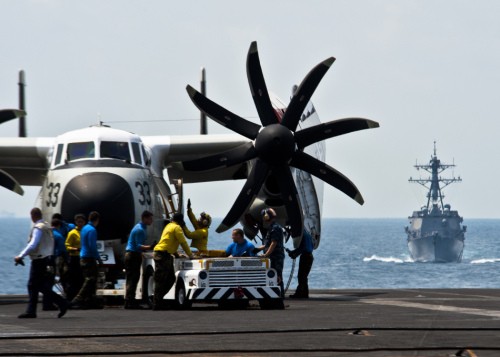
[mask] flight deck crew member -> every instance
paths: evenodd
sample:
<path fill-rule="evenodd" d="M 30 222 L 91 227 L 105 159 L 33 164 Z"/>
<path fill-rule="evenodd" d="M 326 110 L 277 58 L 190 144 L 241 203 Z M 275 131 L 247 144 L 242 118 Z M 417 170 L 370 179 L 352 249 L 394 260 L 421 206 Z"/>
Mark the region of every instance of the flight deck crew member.
<path fill-rule="evenodd" d="M 182 227 L 185 223 L 183 214 L 177 213 L 173 215 L 172 221 L 165 226 L 158 244 L 154 247 L 153 258 L 155 262 L 154 281 L 155 285 L 153 303 L 153 310 L 160 310 L 163 306 L 163 298 L 173 286 L 175 282 L 174 256 L 178 256 L 177 250 L 180 244 L 184 251 L 191 259 L 193 255 L 185 238 Z"/>
<path fill-rule="evenodd" d="M 74 229 L 70 230 L 67 236 L 65 244 L 68 255 L 68 263 L 67 284 L 66 295 L 68 300 L 71 301 L 77 294 L 81 288 L 83 283 L 83 277 L 80 262 L 80 250 L 81 246 L 80 241 L 80 234 L 81 230 L 87 222 L 86 216 L 82 214 L 76 214 L 74 217 L 74 221 L 76 226 Z"/>
<path fill-rule="evenodd" d="M 284 247 L 284 235 L 282 226 L 276 222 L 276 213 L 273 208 L 268 208 L 261 211 L 261 215 L 264 223 L 268 223 L 269 225 L 268 229 L 263 241 L 264 245 L 260 246 L 257 250 L 263 250 L 263 257 L 270 258 L 271 264 L 271 268 L 274 268 L 277 272 L 278 278 L 278 282 L 280 285 L 282 295 L 284 298 L 284 287 L 282 273 L 283 271 L 285 254 Z"/>
<path fill-rule="evenodd" d="M 66 222 L 63 217 L 61 213 L 55 213 L 52 215 L 52 219 L 51 223 L 59 221 L 61 223 L 56 226 L 52 225 L 53 227 L 53 233 L 56 245 L 55 250 L 58 251 L 64 251 L 64 259 L 60 259 L 58 255 L 55 253 L 56 267 L 56 274 L 60 277 L 59 281 L 65 292 L 66 292 L 68 285 L 68 256 L 66 252 L 65 245 L 65 241 L 68 235 L 69 231 L 75 228 L 75 224 Z M 63 237 L 62 246 L 58 247 L 58 239 L 60 243 L 60 240 L 61 235 Z M 67 300 L 68 298 L 66 294 Z"/>
<path fill-rule="evenodd" d="M 28 244 L 20 254 L 13 259 L 18 264 L 23 264 L 23 258 L 29 254 L 31 261 L 30 273 L 28 284 L 29 302 L 26 312 L 17 316 L 20 318 L 36 318 L 38 296 L 40 292 L 59 307 L 60 311 L 58 315 L 59 318 L 65 315 L 68 305 L 65 299 L 52 291 L 53 279 L 53 267 L 51 261 L 54 250 L 54 240 L 50 226 L 42 220 L 42 211 L 38 208 L 33 208 L 30 213 L 31 219 L 34 224 L 29 237 Z"/>
<path fill-rule="evenodd" d="M 135 296 L 137 285 L 140 278 L 140 271 L 142 263 L 142 251 L 154 249 L 154 244 L 150 245 L 144 245 L 147 237 L 147 226 L 153 224 L 153 213 L 146 210 L 141 215 L 141 221 L 134 226 L 129 236 L 124 261 L 126 276 L 126 291 L 124 309 L 140 309 L 141 307 Z"/>
<path fill-rule="evenodd" d="M 96 227 L 99 222 L 100 216 L 98 212 L 93 211 L 89 214 L 88 223 L 80 230 L 80 241 L 81 245 L 80 256 L 80 264 L 84 280 L 82 287 L 71 303 L 71 308 L 78 309 L 92 308 L 95 301 L 96 291 L 96 287 L 98 272 L 97 261 L 101 264 L 103 264 L 97 249 L 97 232 Z"/>
<path fill-rule="evenodd" d="M 65 245 L 65 241 L 66 237 L 61 234 L 60 229 L 62 225 L 62 221 L 56 218 L 51 220 L 52 231 L 53 235 L 55 244 L 54 251 L 54 256 L 56 271 L 56 275 L 58 275 L 60 279 L 61 284 L 64 288 L 66 285 L 66 276 L 68 257 L 67 251 Z"/>
<path fill-rule="evenodd" d="M 61 220 L 57 218 L 52 218 L 51 225 L 52 235 L 54 239 L 54 250 L 52 260 L 52 264 L 54 267 L 54 273 L 52 278 L 53 284 L 55 280 L 55 276 L 59 276 L 59 282 L 65 292 L 66 287 L 67 257 L 67 252 L 65 246 L 65 239 L 59 230 L 62 224 Z M 46 311 L 54 310 L 58 310 L 49 297 L 44 295 L 43 298 L 43 310 Z"/>
<path fill-rule="evenodd" d="M 188 198 L 187 209 L 188 216 L 194 228 L 194 231 L 190 231 L 185 225 L 182 228 L 185 236 L 192 240 L 190 246 L 197 249 L 201 253 L 208 253 L 208 229 L 211 224 L 212 220 L 210 215 L 204 212 L 201 213 L 198 219 L 196 217 L 193 212 L 191 208 L 191 202 Z"/>
<path fill-rule="evenodd" d="M 254 256 L 255 246 L 244 237 L 244 233 L 242 229 L 238 228 L 232 230 L 232 236 L 233 242 L 226 249 L 226 256 L 232 257 Z"/>
<path fill-rule="evenodd" d="M 314 248 L 312 237 L 309 232 L 304 230 L 303 236 L 299 246 L 297 249 L 288 252 L 290 258 L 294 259 L 300 255 L 299 265 L 297 277 L 298 279 L 298 284 L 296 290 L 294 294 L 290 295 L 290 298 L 309 298 L 308 280 L 308 276 L 311 270 L 314 259 L 312 252 L 313 252 Z"/>
<path fill-rule="evenodd" d="M 75 224 L 66 222 L 63 217 L 60 213 L 54 213 L 52 217 L 52 219 L 58 219 L 61 221 L 61 225 L 58 229 L 58 230 L 64 238 L 67 238 L 68 232 L 75 228 Z"/>

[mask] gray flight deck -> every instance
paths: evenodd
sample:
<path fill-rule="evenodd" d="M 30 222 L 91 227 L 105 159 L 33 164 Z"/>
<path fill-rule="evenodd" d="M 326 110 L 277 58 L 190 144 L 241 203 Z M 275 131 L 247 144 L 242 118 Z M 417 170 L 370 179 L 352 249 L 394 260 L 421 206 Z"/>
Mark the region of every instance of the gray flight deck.
<path fill-rule="evenodd" d="M 215 305 L 194 305 L 191 310 L 179 311 L 125 310 L 119 307 L 108 306 L 101 310 L 69 310 L 66 316 L 57 320 L 57 311 L 39 311 L 37 319 L 18 319 L 17 315 L 25 310 L 26 296 L 0 296 L 0 356 L 41 356 L 130 355 L 153 356 L 178 354 L 204 356 L 290 356 L 459 356 L 500 357 L 500 289 L 432 289 L 374 290 L 314 290 L 308 300 L 286 300 L 286 310 L 260 310 L 255 302 L 247 310 L 219 310 Z"/>

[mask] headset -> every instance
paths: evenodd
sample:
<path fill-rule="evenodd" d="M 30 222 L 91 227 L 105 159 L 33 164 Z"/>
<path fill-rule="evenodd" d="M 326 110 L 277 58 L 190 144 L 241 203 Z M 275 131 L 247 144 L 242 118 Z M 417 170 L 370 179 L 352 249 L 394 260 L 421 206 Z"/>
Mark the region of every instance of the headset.
<path fill-rule="evenodd" d="M 205 226 L 210 226 L 211 221 L 211 217 L 206 212 L 202 212 L 200 215 L 200 216 L 202 219 L 201 223 Z"/>

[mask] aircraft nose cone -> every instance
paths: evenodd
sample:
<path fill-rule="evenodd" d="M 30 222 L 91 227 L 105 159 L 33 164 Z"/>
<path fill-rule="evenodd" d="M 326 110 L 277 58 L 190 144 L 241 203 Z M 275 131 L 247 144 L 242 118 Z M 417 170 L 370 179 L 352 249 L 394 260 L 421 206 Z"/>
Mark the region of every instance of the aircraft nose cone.
<path fill-rule="evenodd" d="M 115 239 L 119 238 L 123 241 L 126 241 L 127 237 L 135 222 L 133 193 L 127 181 L 115 174 L 100 172 L 94 172 L 81 175 L 74 178 L 67 184 L 63 193 L 61 205 L 61 213 L 70 221 L 75 214 L 82 213 L 87 216 L 92 211 L 97 211 L 100 215 L 100 220 L 97 228 L 99 240 Z"/>

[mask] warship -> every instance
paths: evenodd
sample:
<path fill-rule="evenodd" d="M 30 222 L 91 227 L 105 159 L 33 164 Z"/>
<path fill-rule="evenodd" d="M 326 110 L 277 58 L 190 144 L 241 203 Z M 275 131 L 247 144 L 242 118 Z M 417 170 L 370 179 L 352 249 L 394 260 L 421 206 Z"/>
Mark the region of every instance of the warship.
<path fill-rule="evenodd" d="M 442 192 L 443 188 L 454 182 L 461 182 L 461 177 L 441 178 L 440 173 L 447 169 L 456 166 L 452 164 L 442 164 L 436 154 L 436 143 L 434 143 L 434 152 L 428 165 L 413 165 L 418 170 L 423 169 L 432 175 L 428 178 L 414 179 L 410 177 L 409 182 L 417 183 L 428 189 L 427 198 L 427 205 L 416 211 L 409 217 L 409 226 L 405 227 L 407 235 L 407 242 L 411 258 L 416 262 L 461 262 L 464 246 L 465 234 L 467 227 L 462 225 L 463 219 L 456 210 L 451 210 L 451 205 L 442 203 L 444 196 Z"/>

